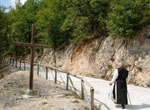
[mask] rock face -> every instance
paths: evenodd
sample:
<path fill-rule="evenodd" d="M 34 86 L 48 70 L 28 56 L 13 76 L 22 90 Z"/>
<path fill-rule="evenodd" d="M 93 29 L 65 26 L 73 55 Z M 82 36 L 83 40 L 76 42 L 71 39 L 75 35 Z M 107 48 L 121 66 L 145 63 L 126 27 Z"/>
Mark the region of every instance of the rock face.
<path fill-rule="evenodd" d="M 84 44 L 76 46 L 77 45 L 70 45 L 68 46 L 64 49 L 60 51 L 56 51 L 54 56 L 54 50 L 52 49 L 45 49 L 41 58 L 36 58 L 37 62 L 44 64 L 51 65 L 55 66 L 55 62 L 54 57 L 56 57 L 56 67 L 57 67 L 61 69 L 72 73 L 73 74 L 80 74 L 88 76 L 92 76 L 94 77 L 108 79 L 110 80 L 112 78 L 113 72 L 116 67 L 116 64 L 122 60 L 125 64 L 130 73 L 129 82 L 137 85 L 146 87 L 150 87 L 150 33 L 149 31 L 150 27 L 147 27 L 145 31 L 140 35 L 133 38 L 127 39 L 116 37 L 109 36 L 105 38 L 101 37 L 97 39 L 93 39 L 89 41 Z"/>

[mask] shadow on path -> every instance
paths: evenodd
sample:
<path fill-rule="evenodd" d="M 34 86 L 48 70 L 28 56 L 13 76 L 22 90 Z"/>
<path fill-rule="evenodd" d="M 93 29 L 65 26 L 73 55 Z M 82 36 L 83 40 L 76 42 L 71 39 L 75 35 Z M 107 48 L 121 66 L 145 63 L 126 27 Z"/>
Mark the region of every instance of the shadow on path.
<path fill-rule="evenodd" d="M 133 110 L 139 110 L 143 109 L 148 108 L 150 109 L 150 105 L 148 104 L 144 104 L 144 103 L 141 105 L 126 105 L 126 109 Z M 116 108 L 121 108 L 121 105 L 117 104 L 119 105 L 116 105 Z"/>
<path fill-rule="evenodd" d="M 150 110 L 150 105 L 148 104 L 144 104 L 144 103 L 141 105 L 127 105 L 128 110 L 129 109 L 140 110 L 145 108 L 149 108 Z"/>

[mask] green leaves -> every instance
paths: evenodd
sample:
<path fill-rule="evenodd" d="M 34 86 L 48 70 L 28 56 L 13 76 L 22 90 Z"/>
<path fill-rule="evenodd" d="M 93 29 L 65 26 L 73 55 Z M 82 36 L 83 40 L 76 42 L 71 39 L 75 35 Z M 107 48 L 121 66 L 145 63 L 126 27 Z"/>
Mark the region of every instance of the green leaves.
<path fill-rule="evenodd" d="M 45 43 L 50 45 L 55 48 L 60 48 L 64 46 L 65 44 L 69 42 L 69 35 L 66 31 L 62 31 L 61 28 L 63 21 L 64 23 L 66 8 L 61 0 L 42 0 L 40 4 L 40 6 L 44 6 L 45 7 L 41 7 L 36 16 L 36 21 L 38 32 L 37 38 L 41 39 L 40 40 L 40 43 Z"/>
<path fill-rule="evenodd" d="M 31 40 L 31 27 L 33 23 L 34 25 L 35 21 L 35 16 L 38 10 L 38 5 L 37 1 L 33 0 L 29 0 L 23 5 L 19 4 L 19 2 L 16 6 L 16 9 L 12 9 L 8 14 L 10 18 L 8 19 L 10 19 L 9 30 L 10 30 L 9 33 L 10 42 L 16 41 L 25 42 L 30 42 Z M 22 47 L 18 47 L 11 45 L 10 50 L 11 50 L 10 53 L 14 53 L 14 51 L 18 53 L 19 55 L 19 53 L 23 53 L 28 50 L 30 49 L 27 46 L 26 48 Z"/>
<path fill-rule="evenodd" d="M 108 13 L 107 27 L 111 35 L 116 35 L 124 37 L 130 36 L 134 36 L 140 33 L 145 25 L 149 23 L 149 19 L 147 15 L 148 15 L 147 11 L 149 10 L 148 5 L 145 5 L 145 2 L 142 0 L 118 0 L 116 1 L 112 1 L 110 9 L 113 10 Z"/>
<path fill-rule="evenodd" d="M 99 36 L 105 33 L 106 29 L 105 26 L 105 22 L 104 22 L 106 18 L 107 14 L 108 7 L 109 5 L 109 1 L 107 0 L 71 0 L 71 2 L 68 2 L 67 8 L 67 12 L 65 21 L 62 26 L 61 29 L 67 31 L 69 31 L 73 37 L 72 41 L 75 43 L 81 43 L 86 40 L 96 36 Z"/>
<path fill-rule="evenodd" d="M 5 11 L 3 6 L 1 11 L 0 9 L 0 57 L 5 54 L 4 51 L 5 53 L 5 49 L 7 49 L 8 45 L 8 39 L 6 35 L 7 31 L 7 27 L 9 22 L 8 19 L 8 15 L 3 11 Z M 0 8 L 1 10 L 1 6 Z"/>
<path fill-rule="evenodd" d="M 108 36 L 108 34 L 117 36 L 128 37 L 134 36 L 138 34 L 142 31 L 143 27 L 150 24 L 150 0 L 92 0 L 27 0 L 27 2 L 23 5 L 19 3 L 16 4 L 16 8 L 11 10 L 7 13 L 4 12 L 5 7 L 0 7 L 1 11 L 0 12 L 0 42 L 3 42 L 0 46 L 8 48 L 6 49 L 0 49 L 2 53 L 13 53 L 15 52 L 22 53 L 30 49 L 26 48 L 17 47 L 10 44 L 15 40 L 25 42 L 30 42 L 31 38 L 31 27 L 33 23 L 36 24 L 37 31 L 36 38 L 36 43 L 47 44 L 55 48 L 59 49 L 70 43 L 80 44 L 94 37 Z"/>

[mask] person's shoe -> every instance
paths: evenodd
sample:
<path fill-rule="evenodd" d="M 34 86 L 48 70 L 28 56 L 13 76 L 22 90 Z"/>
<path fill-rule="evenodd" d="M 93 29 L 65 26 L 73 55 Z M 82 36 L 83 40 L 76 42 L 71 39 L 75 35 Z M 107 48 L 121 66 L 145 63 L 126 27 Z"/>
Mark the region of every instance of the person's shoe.
<path fill-rule="evenodd" d="M 121 105 L 122 109 L 125 109 L 125 105 L 123 104 Z"/>

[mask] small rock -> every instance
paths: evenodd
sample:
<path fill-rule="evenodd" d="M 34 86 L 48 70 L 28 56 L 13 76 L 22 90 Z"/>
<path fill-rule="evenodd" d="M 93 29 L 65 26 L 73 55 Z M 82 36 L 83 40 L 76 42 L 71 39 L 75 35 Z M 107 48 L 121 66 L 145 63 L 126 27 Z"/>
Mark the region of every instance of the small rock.
<path fill-rule="evenodd" d="M 73 103 L 79 103 L 79 101 L 78 100 L 74 100 L 74 101 L 71 102 Z"/>

